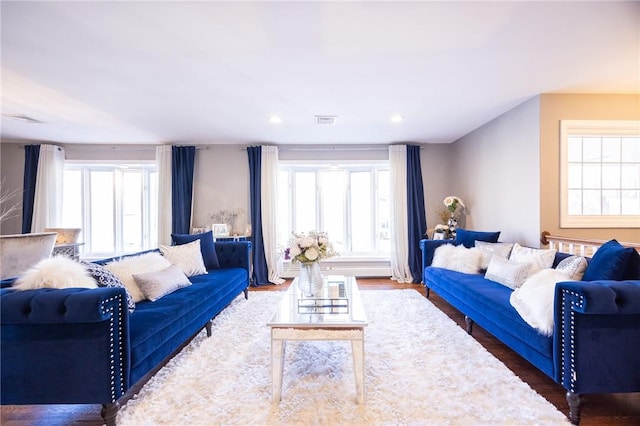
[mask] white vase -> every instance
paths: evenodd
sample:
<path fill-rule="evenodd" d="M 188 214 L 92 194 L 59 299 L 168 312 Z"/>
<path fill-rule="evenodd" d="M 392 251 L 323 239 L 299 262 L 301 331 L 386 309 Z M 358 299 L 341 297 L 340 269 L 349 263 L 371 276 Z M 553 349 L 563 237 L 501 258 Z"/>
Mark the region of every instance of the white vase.
<path fill-rule="evenodd" d="M 323 287 L 323 279 L 320 267 L 319 262 L 300 263 L 300 271 L 297 282 L 299 289 L 305 297 L 320 297 Z"/>
<path fill-rule="evenodd" d="M 0 236 L 0 279 L 12 278 L 18 276 L 41 260 L 51 256 L 57 236 L 57 232 L 5 235 Z"/>

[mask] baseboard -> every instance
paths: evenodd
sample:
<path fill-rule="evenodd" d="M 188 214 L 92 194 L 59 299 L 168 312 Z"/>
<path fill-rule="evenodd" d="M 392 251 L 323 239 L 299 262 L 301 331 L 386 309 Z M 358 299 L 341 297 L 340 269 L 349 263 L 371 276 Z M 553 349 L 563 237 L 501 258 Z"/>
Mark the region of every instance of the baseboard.
<path fill-rule="evenodd" d="M 323 275 L 343 275 L 359 277 L 391 277 L 391 271 L 390 262 L 387 260 L 355 260 L 351 261 L 342 259 L 338 261 L 324 261 L 320 263 L 321 268 Z M 299 263 L 285 263 L 283 266 L 282 278 L 293 278 L 299 275 Z"/>

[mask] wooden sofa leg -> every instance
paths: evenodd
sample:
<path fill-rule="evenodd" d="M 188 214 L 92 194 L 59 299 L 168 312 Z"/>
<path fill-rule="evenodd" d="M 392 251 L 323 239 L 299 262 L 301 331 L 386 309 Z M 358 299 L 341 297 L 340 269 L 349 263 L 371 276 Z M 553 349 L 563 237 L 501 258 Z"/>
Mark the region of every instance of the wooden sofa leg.
<path fill-rule="evenodd" d="M 248 300 L 248 295 L 249 289 L 248 287 L 243 290 L 245 299 Z"/>
<path fill-rule="evenodd" d="M 582 394 L 573 393 L 575 392 L 568 391 L 566 394 L 566 399 L 568 403 L 569 407 L 569 419 L 572 424 L 578 425 L 580 420 L 581 410 L 582 406 L 584 402 Z"/>
<path fill-rule="evenodd" d="M 101 411 L 101 416 L 104 422 L 108 426 L 116 426 L 116 419 L 120 406 L 120 405 L 117 401 L 109 404 L 103 404 Z"/>
<path fill-rule="evenodd" d="M 474 321 L 469 317 L 465 315 L 466 331 L 470 336 L 472 334 Z"/>
<path fill-rule="evenodd" d="M 426 286 L 425 285 L 426 293 L 426 298 L 429 298 L 430 296 L 430 288 Z"/>
<path fill-rule="evenodd" d="M 212 333 L 212 322 L 210 319 L 205 325 L 205 326 L 207 337 L 211 337 Z"/>

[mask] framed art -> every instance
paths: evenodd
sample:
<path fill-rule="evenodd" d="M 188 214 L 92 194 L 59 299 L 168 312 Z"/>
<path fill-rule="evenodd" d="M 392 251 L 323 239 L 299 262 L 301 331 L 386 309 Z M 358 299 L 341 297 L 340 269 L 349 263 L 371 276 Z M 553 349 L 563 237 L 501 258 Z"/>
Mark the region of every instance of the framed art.
<path fill-rule="evenodd" d="M 228 228 L 227 224 L 212 224 L 212 232 L 214 236 L 228 236 L 229 234 Z"/>

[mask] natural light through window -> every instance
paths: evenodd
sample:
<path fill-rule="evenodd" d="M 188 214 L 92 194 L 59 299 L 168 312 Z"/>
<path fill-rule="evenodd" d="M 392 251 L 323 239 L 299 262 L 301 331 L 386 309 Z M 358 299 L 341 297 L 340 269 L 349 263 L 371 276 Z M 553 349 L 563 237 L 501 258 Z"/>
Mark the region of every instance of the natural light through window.
<path fill-rule="evenodd" d="M 157 174 L 155 164 L 81 164 L 67 163 L 65 167 L 63 197 L 63 225 L 67 227 L 77 227 L 82 229 L 81 239 L 84 243 L 81 252 L 83 257 L 103 257 L 149 249 L 157 246 Z"/>
<path fill-rule="evenodd" d="M 291 232 L 307 232 L 311 230 L 325 231 L 335 243 L 342 257 L 385 257 L 389 255 L 390 245 L 389 225 L 390 217 L 389 190 L 389 169 L 388 162 L 361 164 L 330 164 L 322 163 L 290 164 L 281 161 L 279 168 L 278 185 L 278 218 L 277 229 L 279 245 L 285 246 Z"/>
<path fill-rule="evenodd" d="M 587 121 L 563 120 L 561 127 L 561 227 L 640 227 L 640 121 Z"/>

